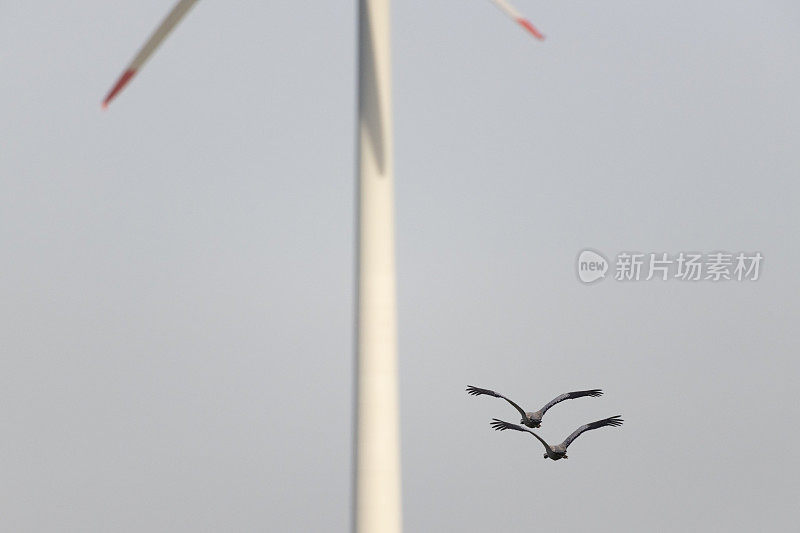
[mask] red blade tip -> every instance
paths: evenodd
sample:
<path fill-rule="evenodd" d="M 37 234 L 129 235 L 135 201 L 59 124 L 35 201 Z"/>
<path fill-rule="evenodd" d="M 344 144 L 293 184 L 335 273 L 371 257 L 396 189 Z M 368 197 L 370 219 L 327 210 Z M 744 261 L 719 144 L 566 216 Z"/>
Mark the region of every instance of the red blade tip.
<path fill-rule="evenodd" d="M 520 18 L 516 21 L 528 31 L 535 37 L 540 40 L 544 40 L 544 35 L 542 34 L 533 26 L 531 22 L 524 18 Z"/>
<path fill-rule="evenodd" d="M 129 69 L 124 72 L 109 92 L 105 98 L 102 105 L 104 109 L 108 107 L 108 105 L 115 97 L 133 77 L 136 73 L 136 70 Z"/>

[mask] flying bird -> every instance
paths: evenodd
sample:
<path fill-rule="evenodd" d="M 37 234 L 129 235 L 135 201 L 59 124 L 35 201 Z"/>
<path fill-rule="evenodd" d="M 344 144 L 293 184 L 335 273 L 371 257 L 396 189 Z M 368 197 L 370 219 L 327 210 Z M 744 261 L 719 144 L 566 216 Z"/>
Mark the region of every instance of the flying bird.
<path fill-rule="evenodd" d="M 522 416 L 520 423 L 532 428 L 539 428 L 544 414 L 553 406 L 565 400 L 578 398 L 586 396 L 595 397 L 601 396 L 603 393 L 601 389 L 595 389 L 565 393 L 558 396 L 543 406 L 540 410 L 533 412 L 527 412 L 514 402 L 508 398 L 494 391 L 471 386 L 467 386 L 466 390 L 468 394 L 477 396 L 482 395 L 488 395 L 504 399 L 514 407 Z"/>
<path fill-rule="evenodd" d="M 583 425 L 576 430 L 571 434 L 561 443 L 555 446 L 551 446 L 535 433 L 518 425 L 503 421 L 495 418 L 490 424 L 495 430 L 502 431 L 510 429 L 518 431 L 522 431 L 530 433 L 544 445 L 546 452 L 543 456 L 545 459 L 549 458 L 553 460 L 568 459 L 566 454 L 567 448 L 578 436 L 587 431 L 609 426 L 614 427 L 621 426 L 623 422 L 620 415 L 615 416 Z"/>

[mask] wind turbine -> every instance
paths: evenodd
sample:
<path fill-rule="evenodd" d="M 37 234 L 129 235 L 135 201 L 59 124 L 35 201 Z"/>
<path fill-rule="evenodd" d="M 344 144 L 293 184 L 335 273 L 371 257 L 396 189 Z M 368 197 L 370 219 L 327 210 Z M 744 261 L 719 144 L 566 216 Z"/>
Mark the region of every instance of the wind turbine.
<path fill-rule="evenodd" d="M 396 298 L 394 243 L 394 191 L 391 93 L 390 27 L 390 0 L 359 0 L 359 37 L 357 222 L 356 381 L 355 445 L 353 527 L 357 533 L 398 533 L 402 530 L 397 363 Z M 179 0 L 145 43 L 108 93 L 103 102 L 104 109 L 131 80 L 168 35 L 198 0 Z M 489 0 L 539 40 L 544 38 L 536 28 L 505 0 Z"/>

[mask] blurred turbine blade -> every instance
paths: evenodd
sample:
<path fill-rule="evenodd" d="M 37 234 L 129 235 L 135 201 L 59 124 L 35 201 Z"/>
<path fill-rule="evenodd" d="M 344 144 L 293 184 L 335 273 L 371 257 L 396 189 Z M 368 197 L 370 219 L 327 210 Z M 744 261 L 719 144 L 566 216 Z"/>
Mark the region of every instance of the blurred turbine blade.
<path fill-rule="evenodd" d="M 107 107 L 110 101 L 116 96 L 141 68 L 157 48 L 189 10 L 198 0 L 180 0 L 152 34 L 116 82 L 103 101 L 103 107 Z"/>
<path fill-rule="evenodd" d="M 535 37 L 540 40 L 544 40 L 544 35 L 537 30 L 528 19 L 524 17 L 511 5 L 505 0 L 491 0 L 496 6 L 529 32 Z"/>

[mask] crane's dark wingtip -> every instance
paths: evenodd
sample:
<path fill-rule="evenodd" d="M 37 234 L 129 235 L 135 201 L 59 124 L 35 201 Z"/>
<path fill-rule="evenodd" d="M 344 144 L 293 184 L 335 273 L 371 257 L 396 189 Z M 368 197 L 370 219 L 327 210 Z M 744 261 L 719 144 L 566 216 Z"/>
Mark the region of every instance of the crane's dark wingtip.
<path fill-rule="evenodd" d="M 592 389 L 586 390 L 574 391 L 567 393 L 565 399 L 571 399 L 584 397 L 588 396 L 591 397 L 596 397 L 604 395 L 602 389 Z"/>
<path fill-rule="evenodd" d="M 497 394 L 487 389 L 484 389 L 473 386 L 469 386 L 465 389 L 468 394 L 476 396 L 481 395 L 490 395 L 494 396 Z"/>
<path fill-rule="evenodd" d="M 499 431 L 503 431 L 509 429 L 514 429 L 510 423 L 494 418 L 493 418 L 491 423 L 490 421 L 490 426 L 494 429 Z"/>

